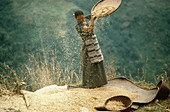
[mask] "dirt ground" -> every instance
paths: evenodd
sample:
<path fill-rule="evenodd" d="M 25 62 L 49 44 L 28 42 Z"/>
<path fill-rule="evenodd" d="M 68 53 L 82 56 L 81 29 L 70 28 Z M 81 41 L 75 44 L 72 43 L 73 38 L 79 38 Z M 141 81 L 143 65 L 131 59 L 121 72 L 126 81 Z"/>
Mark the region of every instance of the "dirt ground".
<path fill-rule="evenodd" d="M 26 106 L 25 100 L 23 99 L 23 95 L 13 95 L 9 93 L 7 94 L 1 94 L 0 97 L 0 112 L 11 112 L 15 110 L 19 110 L 25 112 L 23 111 L 30 112 L 56 112 L 60 111 L 65 112 L 65 111 L 74 112 L 79 112 L 85 110 L 92 111 L 96 111 L 94 108 L 94 107 L 103 106 L 105 101 L 109 98 L 118 95 L 124 95 L 129 97 L 133 100 L 138 96 L 134 93 L 132 93 L 127 90 L 121 88 L 113 87 L 101 87 L 99 88 L 92 89 L 76 88 L 60 89 L 57 91 L 48 92 L 44 93 L 38 93 L 26 91 L 24 91 L 25 97 L 26 95 L 26 100 L 29 105 L 28 109 Z"/>

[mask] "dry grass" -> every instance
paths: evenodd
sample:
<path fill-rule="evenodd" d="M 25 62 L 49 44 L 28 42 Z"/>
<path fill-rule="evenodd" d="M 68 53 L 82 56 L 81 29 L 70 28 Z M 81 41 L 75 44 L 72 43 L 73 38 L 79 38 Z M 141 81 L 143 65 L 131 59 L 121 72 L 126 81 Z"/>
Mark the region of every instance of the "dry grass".
<path fill-rule="evenodd" d="M 46 55 L 44 52 L 43 57 L 40 55 L 34 56 L 36 55 L 27 55 L 29 59 L 29 63 L 28 64 L 24 64 L 24 68 L 22 68 L 26 71 L 22 71 L 21 69 L 20 73 L 22 74 L 21 78 L 16 72 L 16 71 L 11 68 L 7 65 L 3 64 L 5 69 L 0 68 L 2 72 L 0 73 L 1 83 L 3 86 L 5 88 L 11 91 L 18 91 L 18 89 L 24 89 L 20 87 L 23 86 L 25 81 L 27 83 L 25 87 L 30 90 L 33 91 L 34 91 L 45 86 L 51 85 L 53 84 L 62 85 L 75 83 L 81 83 L 80 75 L 79 77 L 75 70 L 71 69 L 72 67 L 70 66 L 71 64 L 67 66 L 63 69 L 62 67 L 62 63 L 57 61 L 57 57 L 53 57 L 49 60 L 47 60 Z M 54 56 L 56 54 L 52 52 Z"/>
<path fill-rule="evenodd" d="M 45 86 L 51 85 L 54 84 L 60 85 L 71 84 L 74 82 L 74 77 L 77 83 L 79 83 L 81 81 L 78 75 L 75 71 L 76 70 L 71 69 L 70 65 L 66 66 L 63 70 L 62 65 L 62 63 L 57 61 L 57 57 L 52 57 L 50 62 L 46 59 L 42 60 L 41 56 L 37 57 L 37 58 L 33 55 L 31 55 L 29 59 L 30 61 L 30 65 L 25 65 L 26 68 L 30 78 L 30 82 L 29 83 L 32 88 L 32 91 L 34 91 Z"/>
<path fill-rule="evenodd" d="M 114 79 L 112 78 L 116 77 L 116 70 L 114 66 L 114 61 L 112 60 L 111 59 L 110 63 L 105 64 L 105 71 L 107 76 L 107 80 Z"/>
<path fill-rule="evenodd" d="M 5 90 L 5 89 L 10 91 L 12 92 L 16 92 L 18 93 L 20 88 L 21 90 L 24 84 L 23 81 L 23 79 L 19 77 L 15 71 L 16 70 L 14 70 L 8 66 L 9 65 L 4 64 L 4 70 L 2 70 L 2 72 L 0 74 L 0 79 L 1 77 L 0 84 L 1 82 L 0 88 L 1 90 Z M 1 67 L 0 69 L 2 69 Z"/>
<path fill-rule="evenodd" d="M 1 69 L 3 72 L 0 73 L 1 82 L 3 86 L 7 89 L 11 91 L 19 91 L 19 89 L 24 89 L 20 87 L 23 86 L 23 82 L 25 82 L 26 83 L 25 88 L 29 90 L 34 91 L 41 88 L 46 86 L 55 84 L 60 85 L 69 85 L 81 87 L 82 86 L 81 81 L 82 83 L 81 77 L 80 70 L 81 72 L 81 68 L 80 66 L 79 73 L 76 73 L 75 70 L 71 69 L 72 68 L 72 63 L 71 63 L 67 66 L 64 68 L 62 68 L 62 63 L 58 61 L 57 60 L 56 54 L 55 51 L 49 51 L 50 54 L 54 56 L 49 60 L 47 57 L 47 55 L 44 51 L 43 53 L 34 55 L 35 54 L 29 55 L 27 55 L 29 61 L 28 64 L 24 64 L 24 72 L 21 67 L 20 74 L 21 72 L 22 76 L 17 74 L 16 71 L 11 68 L 7 65 L 4 65 L 5 69 Z M 106 71 L 107 79 L 109 80 L 115 77 L 117 77 L 116 76 L 113 59 L 111 62 L 105 65 L 106 67 Z"/>
<path fill-rule="evenodd" d="M 57 61 L 57 59 L 55 51 L 49 51 L 48 54 L 52 55 L 51 59 L 50 60 L 47 58 L 47 54 L 44 52 L 40 54 L 33 55 L 27 55 L 28 57 L 29 62 L 28 64 L 24 64 L 24 72 L 21 67 L 21 72 L 22 76 L 17 74 L 16 71 L 9 67 L 8 65 L 4 64 L 4 69 L 0 68 L 2 72 L 0 72 L 1 84 L 4 86 L 2 87 L 11 91 L 14 91 L 18 93 L 21 88 L 22 90 L 26 82 L 26 84 L 25 88 L 29 90 L 34 91 L 43 87 L 54 84 L 61 85 L 71 85 L 81 87 L 81 73 L 80 75 L 81 68 L 79 69 L 79 73 L 76 73 L 72 66 L 71 62 L 69 65 L 64 68 L 62 68 L 62 63 Z M 108 80 L 112 79 L 115 77 L 117 77 L 113 59 L 111 59 L 110 63 L 105 64 L 105 69 L 107 77 Z M 147 66 L 147 64 L 143 67 L 142 72 L 143 76 L 136 82 L 139 86 L 140 85 L 152 88 L 155 85 L 152 83 L 146 83 L 146 78 L 147 70 L 146 72 Z M 168 84 L 169 84 L 169 79 L 166 71 L 164 70 L 165 71 L 161 75 L 157 75 L 153 74 L 154 78 L 156 84 L 161 80 Z M 133 81 L 135 81 L 131 74 L 129 74 L 129 79 Z M 147 63 L 147 59 L 146 62 Z"/>

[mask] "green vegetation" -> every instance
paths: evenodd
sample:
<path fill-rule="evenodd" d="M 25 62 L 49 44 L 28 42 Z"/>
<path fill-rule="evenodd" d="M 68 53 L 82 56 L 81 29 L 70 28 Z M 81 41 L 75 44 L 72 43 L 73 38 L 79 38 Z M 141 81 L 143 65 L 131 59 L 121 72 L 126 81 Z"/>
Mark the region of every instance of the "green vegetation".
<path fill-rule="evenodd" d="M 156 86 L 152 83 L 147 83 L 144 81 L 139 81 L 134 83 L 141 87 L 150 89 L 155 87 Z"/>

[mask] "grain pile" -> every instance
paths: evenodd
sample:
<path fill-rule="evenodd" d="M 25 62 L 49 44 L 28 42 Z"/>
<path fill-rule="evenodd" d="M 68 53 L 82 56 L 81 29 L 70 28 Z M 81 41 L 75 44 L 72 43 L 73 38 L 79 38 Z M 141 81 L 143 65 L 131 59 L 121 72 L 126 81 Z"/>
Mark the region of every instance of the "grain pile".
<path fill-rule="evenodd" d="M 13 93 L 8 90 L 4 88 L 0 88 L 0 96 L 5 95 L 12 95 Z"/>
<path fill-rule="evenodd" d="M 26 107 L 23 99 L 21 95 L 21 97 L 17 96 L 17 98 L 14 98 L 14 96 L 10 97 L 9 100 L 5 98 L 1 97 L 0 98 L 0 111 L 3 110 L 4 106 L 6 108 L 12 108 L 16 110 L 20 109 L 21 110 L 29 112 L 46 112 L 61 111 L 66 112 L 64 111 L 75 112 L 81 112 L 79 111 L 83 108 L 87 108 L 90 111 L 97 111 L 93 108 L 95 107 L 98 106 L 103 106 L 106 100 L 111 97 L 119 95 L 122 95 L 127 96 L 133 100 L 138 96 L 136 94 L 124 89 L 116 87 L 99 87 L 101 88 L 89 89 L 78 88 L 70 89 L 64 89 L 57 92 L 56 90 L 55 93 L 51 93 L 51 91 L 50 90 L 50 94 L 39 94 L 32 92 L 27 92 L 26 96 L 30 105 L 28 109 Z"/>
<path fill-rule="evenodd" d="M 104 6 L 97 8 L 97 9 L 92 11 L 92 15 L 94 15 L 96 17 L 102 17 L 108 14 L 110 14 L 114 9 L 115 11 L 115 7 L 111 6 Z"/>
<path fill-rule="evenodd" d="M 106 106 L 107 109 L 110 110 L 118 111 L 121 110 L 126 109 L 126 106 L 120 101 L 109 101 Z"/>

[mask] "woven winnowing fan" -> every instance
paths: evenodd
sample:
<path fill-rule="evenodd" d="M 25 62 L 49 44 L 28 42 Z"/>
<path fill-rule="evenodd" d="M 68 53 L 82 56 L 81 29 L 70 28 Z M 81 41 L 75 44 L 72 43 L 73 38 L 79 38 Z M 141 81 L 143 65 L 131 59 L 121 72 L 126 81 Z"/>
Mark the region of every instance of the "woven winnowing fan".
<path fill-rule="evenodd" d="M 92 9 L 91 12 L 92 15 L 98 18 L 108 16 L 109 15 L 118 9 L 121 3 L 121 0 L 101 0 L 95 4 Z"/>

